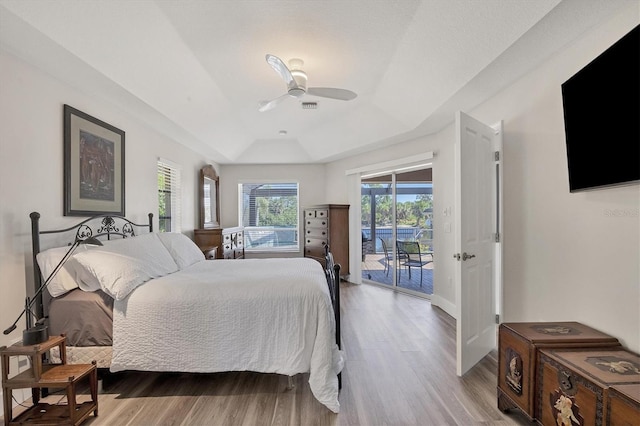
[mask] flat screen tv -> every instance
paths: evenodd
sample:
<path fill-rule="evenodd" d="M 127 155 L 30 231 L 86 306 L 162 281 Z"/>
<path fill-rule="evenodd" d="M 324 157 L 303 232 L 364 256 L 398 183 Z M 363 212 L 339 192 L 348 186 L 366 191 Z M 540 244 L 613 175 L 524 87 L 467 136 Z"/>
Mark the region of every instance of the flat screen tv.
<path fill-rule="evenodd" d="M 640 182 L 640 24 L 564 83 L 562 85 L 562 94 L 569 178 L 569 187 L 571 192 Z"/>

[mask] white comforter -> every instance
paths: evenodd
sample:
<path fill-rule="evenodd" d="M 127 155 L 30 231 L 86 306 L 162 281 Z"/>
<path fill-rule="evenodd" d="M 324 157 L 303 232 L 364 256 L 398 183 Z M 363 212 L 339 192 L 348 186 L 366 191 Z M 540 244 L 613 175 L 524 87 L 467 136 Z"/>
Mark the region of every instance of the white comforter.
<path fill-rule="evenodd" d="M 310 372 L 309 383 L 315 398 L 334 412 L 339 412 L 337 373 L 343 368 L 343 357 L 335 342 L 335 320 L 324 273 L 319 263 L 311 259 L 298 258 L 294 259 L 248 259 L 240 261 L 215 260 L 202 261 L 175 273 L 148 281 L 136 289 L 127 297 L 114 303 L 112 371 L 131 370 L 197 372 L 248 371 L 291 375 Z"/>

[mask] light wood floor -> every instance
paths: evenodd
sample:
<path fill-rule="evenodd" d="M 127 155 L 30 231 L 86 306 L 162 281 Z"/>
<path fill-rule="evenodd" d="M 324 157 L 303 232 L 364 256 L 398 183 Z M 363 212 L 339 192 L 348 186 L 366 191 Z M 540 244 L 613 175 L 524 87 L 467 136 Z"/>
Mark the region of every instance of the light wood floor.
<path fill-rule="evenodd" d="M 503 414 L 496 407 L 496 353 L 491 354 L 461 379 L 455 375 L 455 321 L 441 310 L 430 305 L 429 301 L 373 286 L 343 283 L 342 291 L 343 345 L 347 358 L 340 398 L 341 412 L 336 416 L 314 399 L 307 384 L 308 374 L 294 377 L 295 389 L 287 390 L 287 378 L 283 376 L 252 373 L 189 374 L 125 373 L 104 381 L 104 390 L 99 396 L 99 417 L 89 417 L 85 425 L 374 425 L 529 425 L 528 420 L 518 413 Z M 51 395 L 47 399 L 59 400 L 61 396 Z"/>

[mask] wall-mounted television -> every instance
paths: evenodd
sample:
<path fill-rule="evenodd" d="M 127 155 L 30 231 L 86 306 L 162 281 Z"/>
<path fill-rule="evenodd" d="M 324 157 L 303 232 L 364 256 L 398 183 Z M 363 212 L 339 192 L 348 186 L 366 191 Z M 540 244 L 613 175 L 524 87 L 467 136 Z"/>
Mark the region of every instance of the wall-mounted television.
<path fill-rule="evenodd" d="M 569 177 L 569 187 L 571 192 L 640 182 L 640 24 L 632 30 L 564 83 L 562 85 L 562 94 Z"/>

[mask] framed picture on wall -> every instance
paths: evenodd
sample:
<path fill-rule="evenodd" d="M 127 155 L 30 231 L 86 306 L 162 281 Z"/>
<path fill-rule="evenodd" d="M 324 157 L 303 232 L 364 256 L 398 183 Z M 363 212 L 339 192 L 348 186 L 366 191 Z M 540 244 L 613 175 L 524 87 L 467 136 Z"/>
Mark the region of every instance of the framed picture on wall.
<path fill-rule="evenodd" d="M 64 216 L 90 216 L 100 214 L 125 215 L 125 132 L 111 125 L 78 110 L 68 105 L 64 105 Z"/>

